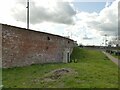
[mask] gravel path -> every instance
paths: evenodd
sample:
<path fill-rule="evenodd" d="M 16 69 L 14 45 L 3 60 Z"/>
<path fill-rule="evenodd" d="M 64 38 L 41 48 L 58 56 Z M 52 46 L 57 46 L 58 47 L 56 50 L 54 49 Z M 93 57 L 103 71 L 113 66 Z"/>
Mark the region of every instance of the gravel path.
<path fill-rule="evenodd" d="M 118 65 L 118 62 L 120 66 L 120 60 L 117 59 L 119 58 L 116 58 L 111 55 L 110 54 L 103 51 L 102 51 L 107 57 L 117 65 Z"/>

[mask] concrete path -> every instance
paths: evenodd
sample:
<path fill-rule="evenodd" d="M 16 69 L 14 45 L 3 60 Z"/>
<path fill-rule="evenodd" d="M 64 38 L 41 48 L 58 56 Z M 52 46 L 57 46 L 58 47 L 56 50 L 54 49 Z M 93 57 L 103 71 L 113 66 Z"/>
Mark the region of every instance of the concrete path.
<path fill-rule="evenodd" d="M 110 54 L 103 51 L 102 51 L 107 57 L 117 65 L 118 65 L 118 64 L 120 61 L 116 58 L 111 55 Z M 120 64 L 119 63 L 119 65 L 120 65 Z"/>

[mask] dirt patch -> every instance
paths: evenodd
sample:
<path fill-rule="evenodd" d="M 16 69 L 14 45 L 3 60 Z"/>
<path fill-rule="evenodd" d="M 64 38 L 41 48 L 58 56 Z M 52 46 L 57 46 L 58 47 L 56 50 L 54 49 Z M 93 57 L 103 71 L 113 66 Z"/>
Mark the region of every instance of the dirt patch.
<path fill-rule="evenodd" d="M 70 70 L 63 68 L 64 69 L 60 69 L 52 71 L 50 76 L 48 77 L 52 79 L 57 79 L 61 77 L 61 76 L 70 72 Z"/>
<path fill-rule="evenodd" d="M 59 69 L 52 71 L 46 75 L 43 79 L 45 81 L 53 81 L 59 79 L 63 76 L 69 74 L 74 74 L 75 73 L 74 70 L 67 68 L 61 68 L 63 69 Z"/>
<path fill-rule="evenodd" d="M 75 75 L 78 73 L 73 70 L 74 69 L 68 68 L 59 68 L 61 69 L 57 69 L 45 74 L 44 77 L 40 78 L 34 78 L 32 81 L 35 83 L 42 82 L 40 83 L 52 82 L 53 80 L 53 82 L 61 78 L 62 78 L 62 77 L 67 75 L 67 76 L 71 75 L 69 76 Z"/>

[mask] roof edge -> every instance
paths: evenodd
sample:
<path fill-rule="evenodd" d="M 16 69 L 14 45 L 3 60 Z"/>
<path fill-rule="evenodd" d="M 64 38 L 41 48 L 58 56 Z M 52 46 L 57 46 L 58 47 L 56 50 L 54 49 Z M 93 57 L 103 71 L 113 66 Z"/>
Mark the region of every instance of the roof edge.
<path fill-rule="evenodd" d="M 25 28 L 12 25 L 11 25 L 0 23 L 2 25 L 4 25 L 17 28 L 22 29 L 29 30 L 27 31 L 32 31 L 40 33 L 42 33 L 55 36 L 67 39 L 73 41 L 75 40 L 62 36 L 53 34 L 45 32 L 33 30 L 34 29 L 27 29 Z"/>

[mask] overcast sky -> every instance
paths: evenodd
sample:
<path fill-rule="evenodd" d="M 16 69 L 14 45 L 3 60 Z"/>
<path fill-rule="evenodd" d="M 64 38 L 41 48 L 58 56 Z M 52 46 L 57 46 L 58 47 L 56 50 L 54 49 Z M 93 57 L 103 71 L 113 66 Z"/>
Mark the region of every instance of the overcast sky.
<path fill-rule="evenodd" d="M 110 39 L 112 37 L 116 36 L 118 33 L 118 1 L 120 0 L 88 0 L 84 0 L 84 3 L 83 0 L 30 0 L 30 29 L 36 30 L 39 31 L 46 32 L 63 36 L 70 36 L 70 38 L 76 41 L 85 45 L 101 45 L 102 42 L 103 44 L 104 35 L 106 34 L 109 36 L 106 38 Z M 26 28 L 27 27 L 26 22 L 26 5 L 27 7 L 26 1 L 28 0 L 0 0 L 0 23 L 2 23 L 17 26 Z"/>

